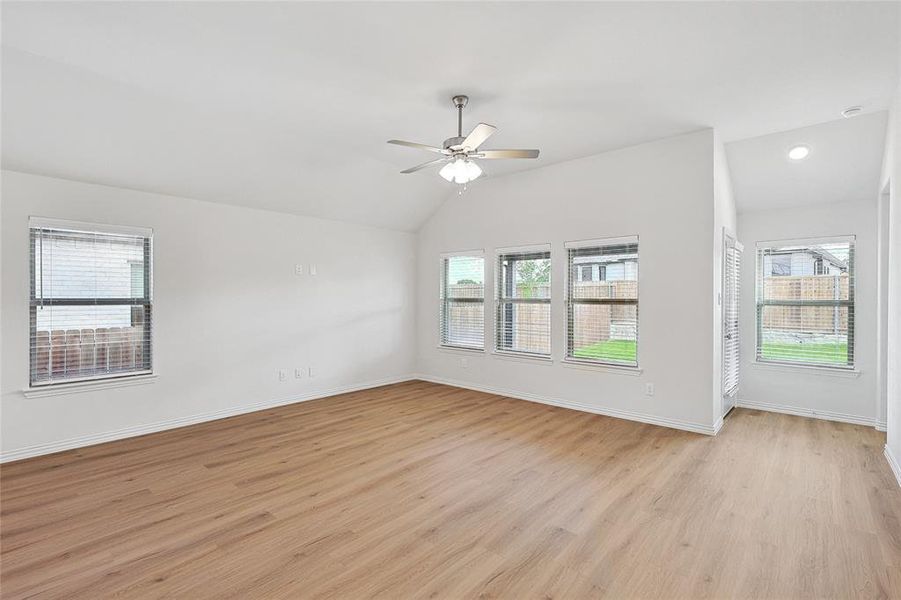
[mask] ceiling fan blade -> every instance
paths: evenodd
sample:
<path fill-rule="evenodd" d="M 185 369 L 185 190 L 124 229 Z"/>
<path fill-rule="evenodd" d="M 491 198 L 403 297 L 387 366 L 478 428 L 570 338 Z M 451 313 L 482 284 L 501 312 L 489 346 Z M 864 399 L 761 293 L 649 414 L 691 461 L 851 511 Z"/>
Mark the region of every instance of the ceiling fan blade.
<path fill-rule="evenodd" d="M 483 150 L 473 154 L 473 158 L 494 159 L 514 159 L 537 158 L 539 154 L 539 150 L 535 149 L 519 149 L 511 150 Z"/>
<path fill-rule="evenodd" d="M 428 167 L 437 165 L 441 163 L 446 163 L 447 159 L 443 157 L 434 160 L 423 163 L 405 170 L 401 171 L 401 173 L 406 174 L 413 173 L 420 170 Z"/>
<path fill-rule="evenodd" d="M 423 144 L 400 140 L 393 140 L 393 139 L 386 142 L 390 144 L 400 145 L 442 154 L 446 155 L 451 153 L 450 151 L 440 148 Z"/>
<path fill-rule="evenodd" d="M 497 127 L 483 123 L 479 123 L 462 142 L 460 146 L 469 148 L 471 150 L 475 150 L 491 136 L 496 131 Z"/>

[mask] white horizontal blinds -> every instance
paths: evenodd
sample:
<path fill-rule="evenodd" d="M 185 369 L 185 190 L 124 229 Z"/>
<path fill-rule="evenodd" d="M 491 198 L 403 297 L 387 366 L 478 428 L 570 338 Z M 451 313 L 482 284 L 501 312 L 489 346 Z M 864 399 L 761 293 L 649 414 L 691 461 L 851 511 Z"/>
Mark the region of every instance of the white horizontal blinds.
<path fill-rule="evenodd" d="M 101 232 L 42 225 L 32 223 L 30 230 L 30 381 L 32 386 L 151 372 L 151 234 Z"/>
<path fill-rule="evenodd" d="M 638 237 L 629 237 L 591 243 L 567 244 L 567 358 L 606 364 L 637 366 L 638 316 Z"/>
<path fill-rule="evenodd" d="M 500 251 L 497 260 L 497 287 L 496 344 L 499 351 L 512 352 L 544 356 L 550 356 L 551 346 L 550 338 L 551 265 L 549 248 L 524 251 Z"/>
<path fill-rule="evenodd" d="M 484 349 L 484 257 L 480 254 L 447 256 L 442 259 L 442 275 L 440 333 L 441 345 L 445 346 L 478 349 Z"/>
<path fill-rule="evenodd" d="M 757 360 L 764 361 L 851 368 L 854 363 L 854 237 L 839 240 L 784 242 L 757 245 Z"/>
<path fill-rule="evenodd" d="M 739 309 L 741 252 L 735 245 L 734 240 L 727 239 L 724 259 L 723 312 L 723 392 L 724 396 L 730 397 L 736 394 L 739 383 L 740 347 Z"/>

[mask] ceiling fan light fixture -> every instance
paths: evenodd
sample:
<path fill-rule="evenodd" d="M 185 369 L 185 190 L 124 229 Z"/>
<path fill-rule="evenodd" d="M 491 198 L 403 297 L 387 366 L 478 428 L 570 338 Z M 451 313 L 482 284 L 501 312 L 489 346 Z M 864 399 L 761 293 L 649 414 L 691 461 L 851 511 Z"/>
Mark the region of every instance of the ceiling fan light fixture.
<path fill-rule="evenodd" d="M 474 180 L 482 175 L 483 171 L 482 170 L 477 163 L 471 160 L 467 160 L 466 163 L 467 173 L 469 177 L 469 181 Z"/>
<path fill-rule="evenodd" d="M 453 182 L 459 184 L 465 184 L 476 179 L 482 174 L 482 170 L 475 162 L 458 156 L 456 159 L 446 165 L 439 171 L 439 175 L 449 182 Z"/>

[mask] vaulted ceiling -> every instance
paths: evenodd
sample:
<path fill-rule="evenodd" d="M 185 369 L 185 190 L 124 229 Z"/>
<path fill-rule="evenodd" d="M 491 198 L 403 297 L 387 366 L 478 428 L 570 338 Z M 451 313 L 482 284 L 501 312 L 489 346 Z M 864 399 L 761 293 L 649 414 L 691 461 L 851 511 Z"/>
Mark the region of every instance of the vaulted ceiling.
<path fill-rule="evenodd" d="M 825 203 L 874 201 L 877 197 L 888 116 L 886 110 L 869 114 L 734 142 L 726 145 L 736 202 L 739 211 L 783 208 Z M 809 155 L 804 160 L 794 161 L 788 157 L 788 150 L 800 144 L 810 149 Z"/>
<path fill-rule="evenodd" d="M 401 176 L 398 171 L 428 159 L 415 151 L 385 144 L 391 137 L 437 144 L 454 133 L 456 119 L 449 97 L 458 92 L 471 96 L 463 128 L 484 120 L 500 128 L 487 147 L 540 147 L 539 160 L 489 163 L 491 177 L 712 126 L 729 142 L 831 121 L 847 106 L 862 104 L 871 112 L 887 109 L 898 75 L 898 3 L 305 3 L 233 2 L 161 3 L 3 2 L 2 7 L 2 161 L 5 168 L 209 200 L 414 231 L 452 191 L 432 170 Z"/>

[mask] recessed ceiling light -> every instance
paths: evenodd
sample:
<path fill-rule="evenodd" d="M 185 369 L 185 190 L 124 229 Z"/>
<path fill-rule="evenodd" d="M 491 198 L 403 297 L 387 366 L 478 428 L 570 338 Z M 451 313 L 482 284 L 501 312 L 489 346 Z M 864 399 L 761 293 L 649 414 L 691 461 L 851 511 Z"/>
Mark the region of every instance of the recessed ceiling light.
<path fill-rule="evenodd" d="M 791 160 L 799 161 L 805 159 L 809 154 L 810 150 L 807 146 L 801 145 L 793 147 L 789 150 L 788 155 Z"/>
<path fill-rule="evenodd" d="M 841 113 L 844 118 L 850 118 L 855 116 L 861 113 L 863 109 L 863 106 L 853 106 L 846 109 Z"/>

